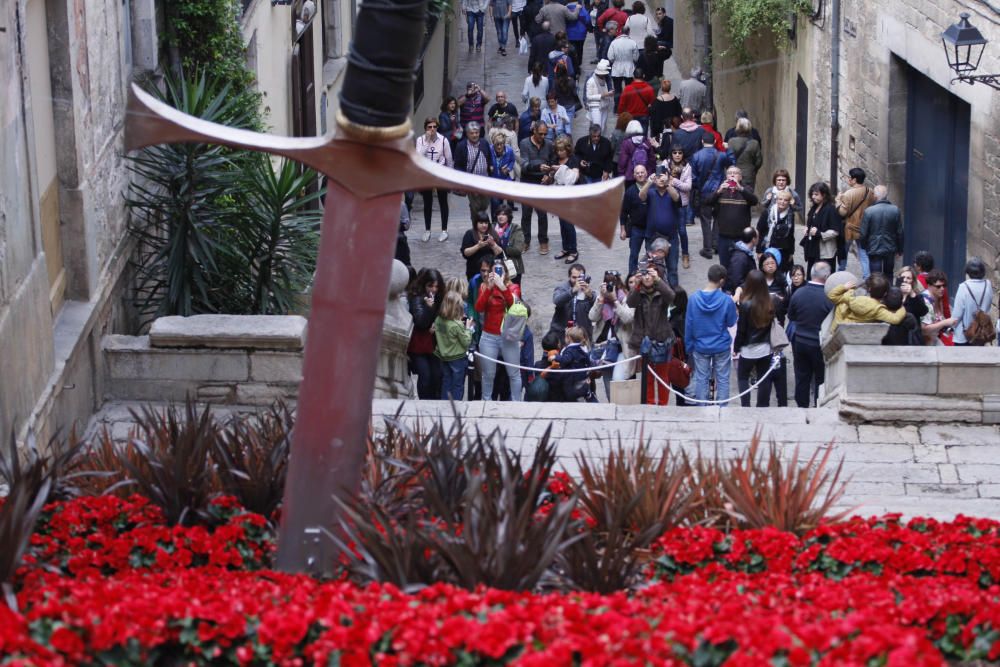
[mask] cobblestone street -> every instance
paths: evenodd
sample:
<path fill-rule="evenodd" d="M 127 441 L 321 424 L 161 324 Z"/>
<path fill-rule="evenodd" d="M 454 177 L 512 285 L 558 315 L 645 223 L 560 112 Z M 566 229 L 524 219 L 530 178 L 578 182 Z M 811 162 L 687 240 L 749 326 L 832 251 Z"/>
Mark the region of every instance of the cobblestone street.
<path fill-rule="evenodd" d="M 454 81 L 453 95 L 463 94 L 466 82 L 475 81 L 493 98 L 498 90 L 507 92 L 509 100 L 522 112 L 521 90 L 527 71 L 528 56 L 518 54 L 516 47 L 509 44 L 507 57 L 497 54 L 496 32 L 487 24 L 482 53 L 471 52 L 466 45 L 464 27 L 460 32 L 457 42 L 459 65 Z M 436 202 L 434 208 L 431 240 L 422 243 L 423 224 L 422 201 L 419 196 L 414 199 L 411 227 L 408 238 L 414 268 L 437 267 L 446 277 L 463 275 L 464 261 L 459 250 L 463 234 L 470 228 L 471 220 L 467 199 L 450 194 L 449 239 L 439 243 L 440 217 Z M 552 259 L 559 250 L 558 219 L 550 215 L 549 230 L 551 253 L 547 256 L 539 255 L 537 241 L 524 256 L 525 270 L 522 282 L 523 299 L 533 309 L 530 324 L 534 336 L 537 359 L 540 352 L 540 338 L 548 330 L 553 311 L 552 290 L 559 282 L 566 279 L 567 267 L 563 261 Z M 628 255 L 628 242 L 617 237 L 609 249 L 581 229 L 578 233 L 579 260 L 598 281 L 608 268 L 626 272 Z M 704 286 L 708 267 L 718 259 L 706 260 L 698 254 L 702 239 L 700 224 L 687 227 L 690 253 L 690 269 L 678 268 L 681 287 L 690 293 Z M 589 63 L 595 55 L 593 37 L 589 35 L 585 45 L 583 60 L 584 77 L 589 76 L 595 67 Z M 574 140 L 587 133 L 586 114 L 577 114 L 574 125 Z M 790 399 L 794 390 L 793 371 L 789 352 L 788 375 L 788 391 Z M 665 72 L 673 78 L 680 75 L 672 58 L 665 64 Z M 738 393 L 734 366 L 731 379 L 731 394 Z M 849 267 L 859 275 L 856 258 L 852 255 Z M 608 120 L 607 133 L 614 127 L 614 118 Z M 516 211 L 514 220 L 520 224 L 521 211 Z M 598 391 L 599 400 L 605 400 L 604 391 Z M 533 218 L 532 229 L 537 229 L 537 220 Z M 801 237 L 801 226 L 795 237 Z"/>

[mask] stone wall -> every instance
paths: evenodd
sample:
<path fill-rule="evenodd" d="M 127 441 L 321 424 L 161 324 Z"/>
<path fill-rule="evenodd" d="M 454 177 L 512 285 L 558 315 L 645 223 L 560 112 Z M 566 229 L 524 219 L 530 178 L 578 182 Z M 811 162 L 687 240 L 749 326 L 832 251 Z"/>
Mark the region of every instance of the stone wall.
<path fill-rule="evenodd" d="M 963 3 L 953 0 L 934 1 L 924 0 L 842 0 L 841 26 L 832 26 L 831 1 L 814 1 L 815 17 L 798 14 L 792 50 L 777 52 L 766 28 L 752 46 L 758 62 L 749 71 L 737 68 L 724 54 L 727 47 L 724 28 L 717 16 L 713 25 L 715 100 L 720 131 L 733 126 L 735 110 L 746 109 L 762 136 L 766 157 L 757 183 L 766 182 L 775 168 L 786 167 L 795 176 L 796 108 L 796 79 L 801 76 L 809 91 L 806 184 L 830 180 L 831 130 L 831 35 L 835 29 L 841 32 L 841 54 L 838 177 L 832 187 L 836 190 L 846 187 L 846 171 L 855 166 L 865 168 L 872 184 L 888 184 L 892 201 L 904 208 L 906 75 L 905 63 L 970 105 L 971 113 L 967 254 L 981 256 L 993 270 L 993 284 L 1000 284 L 1000 94 L 984 85 L 950 84 L 954 75 L 947 64 L 939 35 L 965 11 L 972 13 L 971 21 L 989 41 L 978 71 L 990 73 L 1000 72 L 1000 19 L 987 6 Z M 677 29 L 675 57 L 685 76 L 692 63 L 695 46 L 688 31 Z M 691 24 L 690 3 L 678 3 L 676 26 Z"/>
<path fill-rule="evenodd" d="M 524 454 L 532 451 L 541 436 L 550 429 L 550 436 L 557 441 L 560 464 L 573 475 L 579 470 L 575 458 L 583 453 L 602 458 L 619 440 L 628 447 L 641 440 L 649 440 L 655 445 L 667 442 L 675 449 L 729 458 L 745 450 L 756 428 L 761 428 L 763 439 L 777 442 L 784 460 L 790 460 L 798 450 L 799 461 L 832 446 L 831 461 L 844 460 L 842 475 L 849 479 L 847 493 L 841 504 L 865 515 L 893 512 L 947 518 L 959 513 L 983 516 L 1000 515 L 1000 468 L 995 451 L 1000 442 L 1000 426 L 970 426 L 947 423 L 895 425 L 847 424 L 831 409 L 676 407 L 470 402 L 453 404 L 431 401 L 409 402 L 376 399 L 373 403 L 373 426 L 377 431 L 385 428 L 385 419 L 399 418 L 411 426 L 419 424 L 425 429 L 439 421 L 448 429 L 457 418 L 486 435 L 496 430 L 506 434 L 506 444 Z"/>

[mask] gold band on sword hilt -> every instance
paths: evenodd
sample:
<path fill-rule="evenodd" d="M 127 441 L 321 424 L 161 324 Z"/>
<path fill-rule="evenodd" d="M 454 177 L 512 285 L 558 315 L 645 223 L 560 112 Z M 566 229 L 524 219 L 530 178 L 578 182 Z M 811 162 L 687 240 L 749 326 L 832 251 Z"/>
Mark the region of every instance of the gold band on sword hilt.
<path fill-rule="evenodd" d="M 395 126 L 385 127 L 366 126 L 353 122 L 344 115 L 341 109 L 337 109 L 335 116 L 336 121 L 340 129 L 350 138 L 362 141 L 383 142 L 403 138 L 409 135 L 412 129 L 412 124 L 409 118 L 403 123 Z"/>

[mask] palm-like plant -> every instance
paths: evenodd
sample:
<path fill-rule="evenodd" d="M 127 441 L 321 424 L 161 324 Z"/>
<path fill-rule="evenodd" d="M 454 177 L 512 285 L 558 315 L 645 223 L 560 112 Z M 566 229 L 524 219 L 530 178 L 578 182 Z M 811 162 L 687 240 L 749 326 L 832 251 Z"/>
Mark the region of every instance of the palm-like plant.
<path fill-rule="evenodd" d="M 221 305 L 227 313 L 280 314 L 293 310 L 298 296 L 309 285 L 316 262 L 321 214 L 315 204 L 323 192 L 308 192 L 316 182 L 316 172 L 284 159 L 275 168 L 268 156 L 254 152 L 246 160 L 236 186 L 239 196 L 226 222 L 229 232 L 226 252 L 220 257 L 222 286 Z"/>
<path fill-rule="evenodd" d="M 137 306 L 144 316 L 151 318 L 167 315 L 185 315 L 217 311 L 217 296 L 214 289 L 218 272 L 219 236 L 217 228 L 231 204 L 231 192 L 246 153 L 207 144 L 167 144 L 151 146 L 128 158 L 132 179 L 126 201 L 132 215 L 130 230 L 139 241 L 135 266 L 137 277 Z M 188 114 L 210 121 L 236 127 L 250 127 L 253 121 L 233 99 L 228 86 L 219 84 L 202 72 L 193 80 L 177 80 L 167 77 L 163 92 L 151 86 L 149 92 L 162 101 Z"/>

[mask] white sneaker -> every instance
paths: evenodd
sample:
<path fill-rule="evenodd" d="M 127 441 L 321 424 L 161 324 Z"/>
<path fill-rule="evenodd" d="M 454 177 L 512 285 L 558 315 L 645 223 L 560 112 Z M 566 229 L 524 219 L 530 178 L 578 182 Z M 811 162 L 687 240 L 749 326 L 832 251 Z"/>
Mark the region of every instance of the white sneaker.
<path fill-rule="evenodd" d="M 448 239 L 448 235 L 447 231 L 442 231 L 439 236 L 438 240 L 440 241 L 438 242 L 444 242 Z"/>
<path fill-rule="evenodd" d="M 431 236 L 431 232 L 428 230 L 429 231 L 425 231 L 422 235 L 422 241 L 424 242 L 428 242 Z"/>

